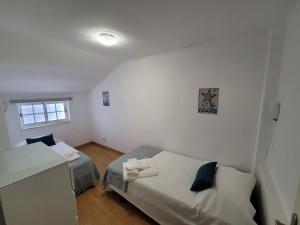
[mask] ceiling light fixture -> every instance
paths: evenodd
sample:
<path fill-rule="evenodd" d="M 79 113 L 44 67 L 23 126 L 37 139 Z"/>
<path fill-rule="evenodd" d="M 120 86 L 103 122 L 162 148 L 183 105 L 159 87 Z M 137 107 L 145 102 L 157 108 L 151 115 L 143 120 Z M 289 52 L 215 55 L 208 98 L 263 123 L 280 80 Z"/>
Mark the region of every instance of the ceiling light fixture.
<path fill-rule="evenodd" d="M 106 46 L 109 46 L 107 47 L 115 45 L 119 42 L 117 41 L 119 41 L 117 36 L 116 35 L 111 33 L 106 32 L 104 33 L 99 33 L 97 36 L 98 41 L 103 45 Z"/>

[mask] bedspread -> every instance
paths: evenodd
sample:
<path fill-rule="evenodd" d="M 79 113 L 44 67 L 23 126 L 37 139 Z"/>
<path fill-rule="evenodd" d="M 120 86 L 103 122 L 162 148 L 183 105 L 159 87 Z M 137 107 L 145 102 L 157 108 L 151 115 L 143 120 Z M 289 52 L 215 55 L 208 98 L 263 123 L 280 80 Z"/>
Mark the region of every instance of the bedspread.
<path fill-rule="evenodd" d="M 123 162 L 126 162 L 128 159 L 133 158 L 141 159 L 146 158 L 150 158 L 162 151 L 162 150 L 159 149 L 151 146 L 144 145 L 137 148 L 131 152 L 122 156 L 110 163 L 104 175 L 103 180 L 103 185 L 105 189 L 107 188 L 108 184 L 111 184 L 117 187 L 125 192 L 127 191 L 128 183 L 123 180 Z"/>

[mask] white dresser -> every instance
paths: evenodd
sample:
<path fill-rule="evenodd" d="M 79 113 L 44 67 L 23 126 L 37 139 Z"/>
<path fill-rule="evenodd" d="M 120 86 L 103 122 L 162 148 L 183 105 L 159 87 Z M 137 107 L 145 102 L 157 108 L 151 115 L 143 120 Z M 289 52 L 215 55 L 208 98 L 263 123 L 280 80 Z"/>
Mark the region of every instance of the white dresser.
<path fill-rule="evenodd" d="M 78 225 L 75 195 L 72 189 L 71 182 L 71 178 L 68 163 L 65 159 L 53 151 L 47 146 L 41 143 L 38 143 L 4 151 L 0 151 L 0 225 Z"/>

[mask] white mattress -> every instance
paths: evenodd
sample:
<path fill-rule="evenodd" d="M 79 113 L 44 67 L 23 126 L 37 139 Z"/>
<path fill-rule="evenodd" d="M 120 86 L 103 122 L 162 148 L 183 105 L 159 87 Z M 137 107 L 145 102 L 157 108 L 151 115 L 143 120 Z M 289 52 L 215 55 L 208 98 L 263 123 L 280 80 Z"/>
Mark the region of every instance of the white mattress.
<path fill-rule="evenodd" d="M 231 207 L 231 205 L 219 200 L 217 191 L 213 188 L 197 193 L 190 191 L 190 188 L 194 180 L 196 174 L 200 166 L 207 162 L 164 151 L 152 157 L 156 162 L 160 175 L 146 178 L 141 178 L 128 183 L 127 194 L 114 187 L 111 188 L 116 191 L 162 225 L 188 225 L 195 224 L 199 225 L 210 224 L 214 225 L 227 224 L 237 225 L 248 224 L 255 224 L 250 215 L 242 215 L 243 213 L 237 212 L 235 207 Z"/>

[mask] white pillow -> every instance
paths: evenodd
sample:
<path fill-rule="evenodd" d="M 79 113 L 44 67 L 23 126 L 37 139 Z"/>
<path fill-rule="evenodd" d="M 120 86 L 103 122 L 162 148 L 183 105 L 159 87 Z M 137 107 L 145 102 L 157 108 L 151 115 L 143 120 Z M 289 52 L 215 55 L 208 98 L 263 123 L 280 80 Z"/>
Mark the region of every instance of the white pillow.
<path fill-rule="evenodd" d="M 219 166 L 217 169 L 215 182 L 216 180 L 216 186 L 217 190 L 225 194 L 232 194 L 235 196 L 243 197 L 244 198 L 250 200 L 252 192 L 256 182 L 256 178 L 253 175 L 253 174 L 241 172 L 234 168 L 230 167 Z"/>
<path fill-rule="evenodd" d="M 218 166 L 217 169 L 215 179 L 215 183 L 214 187 L 199 192 L 195 194 L 195 203 L 194 207 L 209 215 L 216 220 L 216 224 L 247 225 L 254 225 L 256 224 L 253 219 L 255 213 L 255 209 L 250 201 L 251 194 L 255 184 L 256 180 L 252 174 L 246 173 L 241 172 L 235 169 L 230 167 Z"/>
<path fill-rule="evenodd" d="M 216 174 L 216 185 L 215 187 L 217 191 L 221 196 L 229 201 L 237 207 L 242 209 L 247 214 L 249 213 L 252 218 L 255 214 L 255 210 L 253 206 L 250 201 L 251 195 L 255 185 L 256 179 L 253 174 L 241 172 L 231 167 L 218 166 Z"/>

